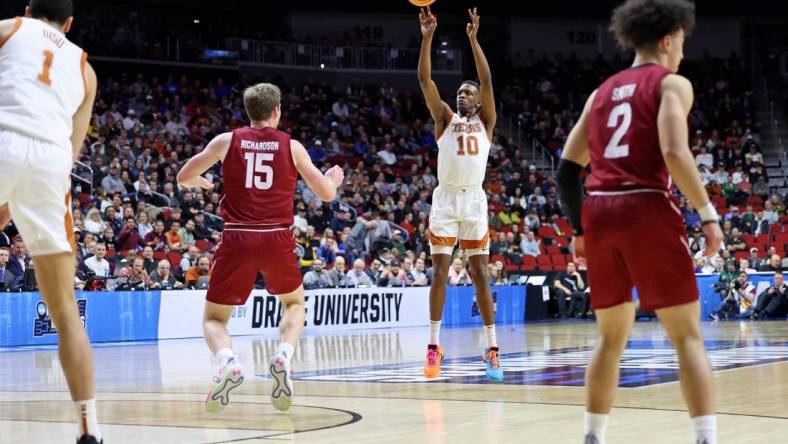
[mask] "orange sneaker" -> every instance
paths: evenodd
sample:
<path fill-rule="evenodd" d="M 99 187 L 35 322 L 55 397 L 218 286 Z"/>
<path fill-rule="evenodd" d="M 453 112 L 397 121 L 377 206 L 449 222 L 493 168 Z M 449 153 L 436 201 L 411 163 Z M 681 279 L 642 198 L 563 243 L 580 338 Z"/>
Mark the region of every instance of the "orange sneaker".
<path fill-rule="evenodd" d="M 435 378 L 439 376 L 441 371 L 440 365 L 444 356 L 442 347 L 434 344 L 428 344 L 426 363 L 424 369 L 424 378 Z"/>

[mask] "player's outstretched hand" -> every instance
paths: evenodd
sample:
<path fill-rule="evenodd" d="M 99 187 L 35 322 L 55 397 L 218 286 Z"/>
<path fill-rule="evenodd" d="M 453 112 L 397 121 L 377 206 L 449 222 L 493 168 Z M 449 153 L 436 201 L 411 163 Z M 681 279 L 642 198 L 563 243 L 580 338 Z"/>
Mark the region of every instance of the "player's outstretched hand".
<path fill-rule="evenodd" d="M 428 6 L 425 11 L 424 7 L 420 9 L 419 20 L 420 18 L 421 31 L 424 37 L 428 37 L 433 35 L 437 26 L 437 21 L 436 17 L 432 14 L 430 9 Z"/>
<path fill-rule="evenodd" d="M 8 224 L 11 220 L 11 216 L 9 208 L 7 203 L 1 206 L 0 207 L 0 230 L 3 230 Z"/>
<path fill-rule="evenodd" d="M 480 17 L 477 13 L 477 8 L 476 7 L 468 10 L 469 16 L 471 21 L 467 24 L 466 29 L 467 34 L 470 39 L 475 39 L 478 31 L 479 25 L 479 21 Z"/>
<path fill-rule="evenodd" d="M 325 172 L 324 176 L 333 182 L 337 188 L 341 186 L 344 180 L 344 172 L 341 167 L 336 165 L 331 168 Z"/>
<path fill-rule="evenodd" d="M 702 229 L 704 233 L 706 241 L 705 242 L 705 249 L 703 255 L 706 257 L 710 257 L 719 252 L 723 238 L 723 234 L 718 223 L 706 223 Z"/>
<path fill-rule="evenodd" d="M 573 244 L 574 258 L 576 262 L 581 263 L 585 262 L 586 253 L 585 251 L 584 236 L 577 236 L 573 238 Z"/>
<path fill-rule="evenodd" d="M 193 186 L 201 188 L 207 190 L 212 190 L 214 187 L 214 183 L 205 178 L 201 176 L 198 177 L 193 180 Z"/>

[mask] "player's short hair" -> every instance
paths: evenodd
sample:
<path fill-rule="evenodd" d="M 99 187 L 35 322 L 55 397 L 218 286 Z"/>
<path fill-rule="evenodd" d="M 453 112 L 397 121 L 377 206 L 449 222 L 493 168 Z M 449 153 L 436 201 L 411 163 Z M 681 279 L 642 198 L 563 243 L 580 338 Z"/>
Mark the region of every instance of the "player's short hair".
<path fill-rule="evenodd" d="M 613 33 L 616 40 L 621 48 L 639 48 L 655 46 L 662 37 L 682 29 L 687 35 L 691 33 L 695 23 L 695 4 L 688 0 L 629 0 L 614 9 L 609 30 Z"/>
<path fill-rule="evenodd" d="M 65 23 L 68 18 L 73 16 L 73 4 L 72 0 L 30 0 L 29 7 L 32 17 L 38 19 L 45 19 L 48 21 L 60 24 Z"/>
<path fill-rule="evenodd" d="M 478 91 L 480 88 L 480 84 L 477 82 L 473 80 L 466 80 L 461 83 L 461 86 L 467 84 L 474 86 Z"/>
<path fill-rule="evenodd" d="M 277 86 L 270 83 L 259 83 L 245 89 L 243 95 L 244 106 L 248 116 L 253 121 L 264 121 L 270 118 L 273 111 L 281 102 L 281 94 L 280 90 Z"/>

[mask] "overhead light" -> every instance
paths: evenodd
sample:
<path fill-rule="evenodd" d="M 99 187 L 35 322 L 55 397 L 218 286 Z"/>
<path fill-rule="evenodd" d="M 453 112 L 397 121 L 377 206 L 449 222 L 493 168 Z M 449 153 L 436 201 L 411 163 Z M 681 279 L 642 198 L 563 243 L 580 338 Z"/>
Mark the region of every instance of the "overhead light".
<path fill-rule="evenodd" d="M 321 69 L 324 69 L 325 67 L 324 63 L 321 63 L 320 66 Z"/>
<path fill-rule="evenodd" d="M 199 24 L 200 22 L 200 20 L 198 19 L 194 19 L 193 22 L 195 24 Z"/>

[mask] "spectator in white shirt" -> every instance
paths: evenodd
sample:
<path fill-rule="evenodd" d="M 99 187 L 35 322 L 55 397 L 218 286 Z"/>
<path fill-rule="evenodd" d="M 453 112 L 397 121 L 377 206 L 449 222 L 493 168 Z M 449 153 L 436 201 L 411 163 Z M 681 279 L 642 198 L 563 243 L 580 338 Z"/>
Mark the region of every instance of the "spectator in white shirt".
<path fill-rule="evenodd" d="M 95 255 L 86 259 L 84 263 L 96 276 L 103 277 L 108 277 L 110 273 L 110 263 L 105 259 L 106 253 L 106 245 L 102 243 L 97 243 L 95 249 Z"/>
<path fill-rule="evenodd" d="M 356 259 L 353 264 L 353 268 L 346 274 L 345 279 L 343 283 L 347 285 L 353 285 L 357 286 L 362 285 L 371 286 L 372 282 L 368 274 L 364 271 L 365 267 L 365 261 L 362 259 Z"/>
<path fill-rule="evenodd" d="M 393 151 L 393 144 L 386 144 L 386 145 L 384 150 L 379 152 L 378 155 L 383 161 L 385 165 L 394 165 L 397 161 L 395 153 Z"/>
<path fill-rule="evenodd" d="M 343 97 L 340 97 L 332 106 L 332 114 L 338 118 L 343 117 L 349 117 L 349 109 Z"/>
<path fill-rule="evenodd" d="M 128 131 L 132 129 L 140 121 L 136 118 L 136 114 L 135 110 L 130 108 L 127 112 L 127 116 L 123 120 L 123 125 L 125 130 Z"/>
<path fill-rule="evenodd" d="M 523 253 L 529 255 L 536 257 L 540 255 L 540 240 L 536 239 L 533 232 L 529 232 L 526 236 L 521 242 L 520 248 Z"/>
<path fill-rule="evenodd" d="M 695 160 L 697 166 L 704 165 L 709 169 L 713 168 L 713 155 L 707 152 L 706 146 L 700 146 L 700 153 L 696 156 Z"/>
<path fill-rule="evenodd" d="M 299 202 L 296 215 L 294 217 L 293 226 L 299 228 L 302 232 L 306 231 L 308 226 L 308 222 L 306 218 L 306 211 L 303 205 L 304 204 Z"/>

